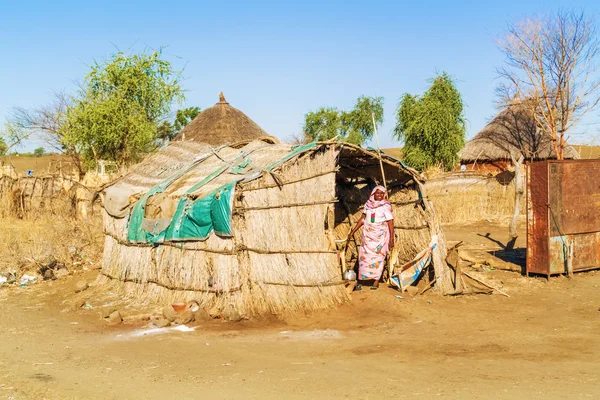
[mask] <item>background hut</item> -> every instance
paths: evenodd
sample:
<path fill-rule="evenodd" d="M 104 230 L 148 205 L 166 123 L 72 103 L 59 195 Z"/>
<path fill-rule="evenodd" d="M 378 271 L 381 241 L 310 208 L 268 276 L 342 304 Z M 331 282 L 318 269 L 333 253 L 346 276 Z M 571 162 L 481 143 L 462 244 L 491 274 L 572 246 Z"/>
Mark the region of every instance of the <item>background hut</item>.
<path fill-rule="evenodd" d="M 231 106 L 225 99 L 222 92 L 219 96 L 220 101 L 213 106 L 200 112 L 174 139 L 174 141 L 193 141 L 216 146 L 243 141 L 258 139 L 266 140 L 272 143 L 279 143 L 278 139 L 268 135 L 263 129 L 241 111 Z"/>
<path fill-rule="evenodd" d="M 195 299 L 205 308 L 218 310 L 226 315 L 233 312 L 250 315 L 325 308 L 344 302 L 349 298 L 342 279 L 335 239 L 345 238 L 351 227 L 358 219 L 372 186 L 382 180 L 377 154 L 352 145 L 337 143 L 315 143 L 294 148 L 290 145 L 255 141 L 244 144 L 214 148 L 194 142 L 180 141 L 149 157 L 125 177 L 104 191 L 104 227 L 106 238 L 100 284 L 116 286 L 139 299 L 160 302 Z M 426 199 L 418 173 L 391 158 L 384 157 L 383 161 L 395 217 L 399 263 L 410 260 L 428 246 L 434 234 L 438 236 L 438 246 L 434 249 L 433 262 L 439 287 L 451 285 L 445 267 L 445 244 L 430 203 Z M 346 259 L 351 266 L 356 260 L 356 251 L 351 248 Z"/>
<path fill-rule="evenodd" d="M 467 170 L 476 170 L 494 172 L 505 171 L 512 164 L 511 155 L 524 155 L 525 161 L 536 161 L 556 158 L 551 135 L 543 129 L 539 127 L 529 108 L 523 101 L 516 99 L 501 112 L 472 139 L 466 145 L 459 153 L 461 164 L 466 165 Z M 565 159 L 579 159 L 578 153 L 569 145 L 565 150 Z"/>

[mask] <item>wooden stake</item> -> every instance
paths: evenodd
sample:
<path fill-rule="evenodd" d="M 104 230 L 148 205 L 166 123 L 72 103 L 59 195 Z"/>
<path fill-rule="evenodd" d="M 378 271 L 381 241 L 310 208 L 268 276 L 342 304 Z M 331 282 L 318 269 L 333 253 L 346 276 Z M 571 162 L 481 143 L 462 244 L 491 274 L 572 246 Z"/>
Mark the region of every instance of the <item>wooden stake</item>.
<path fill-rule="evenodd" d="M 387 186 L 386 181 L 381 154 L 381 152 L 378 137 L 378 133 L 375 121 L 374 114 L 373 112 L 372 115 L 372 120 L 374 127 L 374 134 L 375 136 L 378 155 L 381 171 L 383 180 L 383 184 L 387 193 Z"/>
<path fill-rule="evenodd" d="M 573 258 L 574 244 L 572 240 L 567 241 L 567 273 L 569 278 L 573 278 Z"/>

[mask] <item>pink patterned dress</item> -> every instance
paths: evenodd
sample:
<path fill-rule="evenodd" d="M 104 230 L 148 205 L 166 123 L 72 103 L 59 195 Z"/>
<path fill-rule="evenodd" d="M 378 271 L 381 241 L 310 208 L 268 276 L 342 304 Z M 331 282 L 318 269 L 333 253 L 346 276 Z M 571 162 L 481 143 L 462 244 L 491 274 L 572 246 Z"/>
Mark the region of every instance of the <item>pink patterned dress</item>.
<path fill-rule="evenodd" d="M 362 236 L 361 245 L 359 249 L 359 269 L 358 280 L 379 280 L 383 271 L 385 258 L 389 249 L 390 234 L 387 221 L 393 220 L 392 208 L 389 202 L 385 199 L 381 201 L 374 201 L 374 195 L 375 191 L 379 190 L 385 193 L 386 191 L 383 187 L 379 186 L 372 191 L 369 201 L 365 205 L 363 213 L 365 214 Z"/>

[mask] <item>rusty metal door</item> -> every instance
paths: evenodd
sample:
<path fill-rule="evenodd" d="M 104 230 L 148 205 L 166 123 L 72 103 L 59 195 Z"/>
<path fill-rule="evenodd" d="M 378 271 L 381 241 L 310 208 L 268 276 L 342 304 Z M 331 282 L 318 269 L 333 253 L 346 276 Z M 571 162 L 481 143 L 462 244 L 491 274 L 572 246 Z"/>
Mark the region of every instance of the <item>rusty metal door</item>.
<path fill-rule="evenodd" d="M 579 271 L 596 268 L 600 268 L 600 160 L 567 160 L 565 161 L 548 161 L 531 164 L 528 169 L 527 182 L 527 272 L 548 275 L 565 273 L 570 259 L 574 271 Z"/>

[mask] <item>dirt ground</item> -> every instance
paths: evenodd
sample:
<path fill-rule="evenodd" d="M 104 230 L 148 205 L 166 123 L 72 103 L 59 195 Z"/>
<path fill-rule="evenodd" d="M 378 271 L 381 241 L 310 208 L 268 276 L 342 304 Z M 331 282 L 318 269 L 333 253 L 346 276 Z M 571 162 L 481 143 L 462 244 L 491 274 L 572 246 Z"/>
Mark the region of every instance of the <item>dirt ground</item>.
<path fill-rule="evenodd" d="M 25 287 L 0 287 L 0 399 L 276 399 L 333 398 L 363 399 L 386 398 L 512 399 L 562 399 L 599 398 L 600 394 L 600 295 L 600 272 L 576 274 L 574 278 L 526 278 L 517 273 L 499 270 L 480 271 L 478 275 L 502 288 L 510 297 L 499 295 L 440 297 L 430 292 L 415 298 L 388 288 L 354 293 L 352 302 L 335 310 L 281 320 L 230 322 L 216 320 L 196 325 L 193 331 L 152 332 L 140 311 L 125 306 L 115 294 L 92 295 L 94 288 L 76 295 L 73 287 L 82 277 L 92 282 L 98 271 L 87 270 L 53 282 L 44 282 Z M 465 241 L 465 247 L 482 252 L 501 251 L 501 246 L 490 239 L 505 240 L 505 229 L 488 223 L 445 228 L 449 241 Z M 126 323 L 110 327 L 99 317 L 103 306 L 120 304 Z M 69 305 L 76 296 L 90 296 L 87 307 L 74 312 Z"/>

